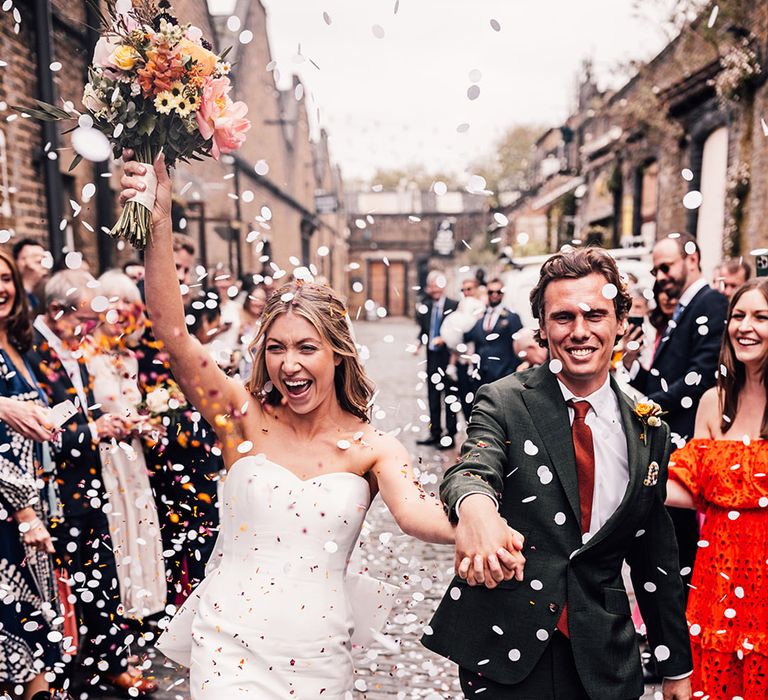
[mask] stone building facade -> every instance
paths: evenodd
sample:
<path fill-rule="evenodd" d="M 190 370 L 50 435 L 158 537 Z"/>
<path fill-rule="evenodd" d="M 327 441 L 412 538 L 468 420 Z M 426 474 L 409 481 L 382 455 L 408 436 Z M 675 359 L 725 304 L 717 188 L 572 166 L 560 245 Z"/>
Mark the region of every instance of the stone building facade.
<path fill-rule="evenodd" d="M 768 4 L 733 0 L 722 4 L 714 26 L 708 26 L 709 12 L 689 26 L 617 92 L 598 93 L 588 68 L 584 71 L 578 109 L 558 128 L 546 132 L 537 143 L 533 167 L 534 188 L 505 211 L 511 220 L 510 235 L 536 226 L 544 231 L 549 251 L 575 239 L 597 241 L 608 247 L 649 246 L 659 237 L 677 231 L 689 231 L 698 237 L 706 274 L 725 256 L 749 255 L 751 251 L 768 246 L 768 227 L 764 215 L 768 200 L 766 133 L 763 123 L 768 104 Z"/>

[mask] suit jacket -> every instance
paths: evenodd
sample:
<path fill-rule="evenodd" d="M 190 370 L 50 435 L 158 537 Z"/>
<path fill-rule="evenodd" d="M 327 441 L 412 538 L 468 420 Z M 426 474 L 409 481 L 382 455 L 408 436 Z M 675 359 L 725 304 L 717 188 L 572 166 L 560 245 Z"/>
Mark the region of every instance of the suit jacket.
<path fill-rule="evenodd" d="M 703 393 L 715 383 L 721 342 L 727 316 L 728 300 L 719 292 L 705 286 L 693 298 L 681 313 L 676 325 L 660 343 L 654 356 L 650 371 L 641 367 L 631 385 L 660 405 L 666 413 L 665 418 L 673 432 L 688 440 L 694 433 L 696 408 Z"/>
<path fill-rule="evenodd" d="M 46 392 L 50 406 L 70 399 L 80 409 L 70 421 L 62 426 L 62 447 L 55 455 L 59 490 L 65 517 L 81 515 L 91 508 L 90 499 L 85 493 L 91 490 L 104 501 L 104 491 L 98 443 L 93 440 L 88 420 L 95 420 L 102 414 L 99 409 L 80 406 L 76 391 L 59 357 L 39 331 L 35 329 L 32 348 L 27 353 L 28 360 L 42 389 Z M 79 362 L 80 373 L 89 407 L 95 404 L 91 387 L 91 380 L 84 362 Z M 93 481 L 98 480 L 99 486 L 94 486 Z"/>
<path fill-rule="evenodd" d="M 475 351 L 480 357 L 479 373 L 483 384 L 495 381 L 514 372 L 520 363 L 520 358 L 515 354 L 513 344 L 513 335 L 523 327 L 519 316 L 508 308 L 503 307 L 492 329 L 488 332 L 483 328 L 484 317 L 479 319 L 475 325 L 464 336 L 466 342 L 474 342 Z"/>
<path fill-rule="evenodd" d="M 433 306 L 435 302 L 431 298 L 427 298 L 424 304 L 420 304 L 417 309 L 416 320 L 419 326 L 419 340 L 427 349 L 427 359 L 429 359 L 447 362 L 450 355 L 450 350 L 444 345 L 439 347 L 435 350 L 429 350 L 429 337 Z M 458 307 L 458 301 L 447 297 L 444 300 L 442 314 L 442 321 L 449 314 L 454 312 Z"/>
<path fill-rule="evenodd" d="M 664 676 L 684 674 L 692 668 L 683 590 L 674 531 L 664 505 L 669 454 L 669 427 L 644 428 L 626 397 L 612 379 L 610 383 L 618 398 L 628 446 L 629 484 L 619 508 L 588 542 L 582 545 L 576 465 L 567 408 L 555 378 L 546 365 L 507 377 L 479 389 L 459 463 L 447 470 L 440 492 L 449 516 L 455 519 L 455 505 L 463 493 L 485 491 L 499 499 L 500 514 L 525 537 L 525 579 L 502 582 L 495 590 L 469 586 L 462 579 L 454 578 L 431 623 L 433 633 L 422 637 L 425 646 L 455 661 L 461 666 L 503 684 L 516 684 L 528 676 L 542 655 L 567 601 L 572 649 L 585 689 L 594 699 L 616 700 L 639 696 L 644 692 L 639 652 L 621 572 L 623 560 L 627 559 L 652 648 L 665 645 L 671 654 L 657 665 Z M 556 477 L 545 481 L 540 478 L 542 464 Z"/>

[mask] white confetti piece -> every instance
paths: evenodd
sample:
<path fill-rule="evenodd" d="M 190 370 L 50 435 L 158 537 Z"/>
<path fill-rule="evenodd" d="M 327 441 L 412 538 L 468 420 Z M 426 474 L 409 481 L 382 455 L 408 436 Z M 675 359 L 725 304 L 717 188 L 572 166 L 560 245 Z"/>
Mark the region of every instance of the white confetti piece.
<path fill-rule="evenodd" d="M 338 550 L 338 544 L 333 541 L 329 541 L 324 544 L 324 550 L 329 553 L 336 553 Z"/>
<path fill-rule="evenodd" d="M 654 654 L 655 658 L 659 661 L 663 661 L 667 660 L 670 656 L 670 651 L 668 647 L 664 645 L 658 645 L 654 650 Z"/>
<path fill-rule="evenodd" d="M 557 358 L 550 360 L 548 367 L 550 371 L 554 374 L 558 374 L 562 371 L 563 367 L 562 361 Z"/>
<path fill-rule="evenodd" d="M 237 448 L 238 453 L 245 454 L 250 451 L 253 447 L 253 442 L 249 440 L 245 440 L 238 445 Z"/>
<path fill-rule="evenodd" d="M 701 192 L 697 190 L 690 190 L 683 198 L 683 204 L 685 208 L 690 209 L 696 209 L 700 207 L 703 202 L 703 197 Z"/>
<path fill-rule="evenodd" d="M 618 294 L 618 290 L 617 286 L 611 283 L 608 283 L 603 286 L 602 290 L 602 294 L 604 298 L 611 300 L 615 298 Z"/>
<path fill-rule="evenodd" d="M 554 518 L 554 522 L 558 525 L 563 525 L 566 521 L 566 516 L 563 512 L 559 512 L 555 514 Z"/>
<path fill-rule="evenodd" d="M 511 649 L 508 653 L 508 658 L 513 662 L 518 662 L 521 657 L 521 652 L 517 649 Z"/>
<path fill-rule="evenodd" d="M 336 443 L 338 448 L 344 450 L 348 450 L 351 446 L 351 442 L 345 439 L 341 439 Z"/>
<path fill-rule="evenodd" d="M 450 589 L 450 593 L 449 594 L 452 600 L 457 601 L 461 596 L 461 591 L 458 587 L 454 587 Z"/>
<path fill-rule="evenodd" d="M 541 641 L 546 641 L 549 637 L 550 635 L 548 631 L 544 629 L 539 629 L 536 633 L 536 637 Z"/>
<path fill-rule="evenodd" d="M 539 448 L 530 440 L 525 440 L 524 445 L 524 451 L 526 455 L 533 456 L 539 453 Z"/>

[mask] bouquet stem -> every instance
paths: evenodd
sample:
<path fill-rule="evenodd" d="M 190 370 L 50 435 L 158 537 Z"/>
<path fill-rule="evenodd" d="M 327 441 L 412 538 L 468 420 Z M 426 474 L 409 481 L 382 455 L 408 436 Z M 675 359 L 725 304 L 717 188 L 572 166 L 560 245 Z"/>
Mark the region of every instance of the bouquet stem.
<path fill-rule="evenodd" d="M 135 201 L 128 201 L 124 207 L 118 220 L 109 233 L 113 237 L 121 237 L 125 239 L 137 250 L 144 250 L 151 236 L 152 222 L 152 211 L 142 204 Z M 148 144 L 144 144 L 135 150 L 135 157 L 141 163 L 152 164 L 159 151 Z"/>

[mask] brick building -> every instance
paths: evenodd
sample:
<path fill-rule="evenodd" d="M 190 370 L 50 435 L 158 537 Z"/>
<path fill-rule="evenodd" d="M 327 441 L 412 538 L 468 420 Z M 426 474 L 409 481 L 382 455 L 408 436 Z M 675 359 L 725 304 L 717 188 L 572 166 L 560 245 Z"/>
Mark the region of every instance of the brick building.
<path fill-rule="evenodd" d="M 429 270 L 435 268 L 446 270 L 449 295 L 456 296 L 458 292 L 455 276 L 459 269 L 470 262 L 471 253 L 486 248 L 492 221 L 484 195 L 462 192 L 448 192 L 440 196 L 419 190 L 414 187 L 393 191 L 348 193 L 350 239 L 349 244 L 349 305 L 354 314 L 368 302 L 368 312 L 381 307 L 391 316 L 412 315 Z"/>
<path fill-rule="evenodd" d="M 512 222 L 511 233 L 535 229 L 543 231 L 550 251 L 574 238 L 598 241 L 609 247 L 652 244 L 657 237 L 676 231 L 691 231 L 700 241 L 705 272 L 709 273 L 723 255 L 748 255 L 751 250 L 768 246 L 768 225 L 763 214 L 768 203 L 768 157 L 761 119 L 768 111 L 768 4 L 734 0 L 721 4 L 719 17 L 712 27 L 708 26 L 709 11 L 688 27 L 618 91 L 600 94 L 586 65 L 577 109 L 562 126 L 545 132 L 537 143 L 532 176 L 534 187 L 505 211 Z"/>
<path fill-rule="evenodd" d="M 201 260 L 207 264 L 224 263 L 238 273 L 292 269 L 296 261 L 314 265 L 338 287 L 344 288 L 346 257 L 346 223 L 339 170 L 331 162 L 324 133 L 316 144 L 311 141 L 302 87 L 295 79 L 292 90 L 278 91 L 273 74 L 266 25 L 266 11 L 260 2 L 239 1 L 235 11 L 242 29 L 233 33 L 221 19 L 212 17 L 204 0 L 174 0 L 174 10 L 181 21 L 197 25 L 219 50 L 232 44 L 229 60 L 237 63 L 233 75 L 235 98 L 247 102 L 252 126 L 245 145 L 236 155 L 193 165 L 180 164 L 175 173 L 176 224 L 197 241 Z M 79 250 L 101 270 L 134 254 L 96 232 L 112 226 L 117 216 L 116 199 L 117 177 L 109 177 L 110 165 L 83 162 L 71 172 L 67 171 L 72 155 L 68 137 L 59 128 L 20 117 L 10 108 L 36 98 L 59 104 L 68 99 L 78 108 L 96 35 L 85 27 L 98 25 L 85 0 L 36 0 L 17 5 L 18 23 L 13 12 L 0 12 L 0 35 L 4 49 L 0 75 L 0 229 L 50 242 L 55 255 L 64 247 Z M 315 211 L 315 194 L 320 190 L 338 203 L 334 210 L 320 215 Z M 83 189 L 87 183 L 94 183 L 97 193 L 88 201 L 83 201 Z M 328 255 L 317 255 L 323 246 L 330 251 Z M 240 32 L 251 31 L 250 40 Z"/>

